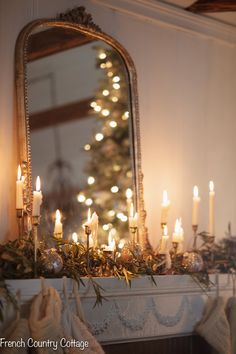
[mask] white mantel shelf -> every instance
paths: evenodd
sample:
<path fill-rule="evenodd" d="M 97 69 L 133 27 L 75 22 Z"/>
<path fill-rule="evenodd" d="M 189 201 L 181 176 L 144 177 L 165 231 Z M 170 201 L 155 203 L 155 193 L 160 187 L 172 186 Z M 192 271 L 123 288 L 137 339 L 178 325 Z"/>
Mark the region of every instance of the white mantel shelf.
<path fill-rule="evenodd" d="M 203 291 L 190 275 L 177 275 L 169 276 L 155 276 L 156 286 L 152 283 L 150 277 L 145 276 L 132 280 L 131 289 L 126 285 L 125 281 L 114 278 L 93 278 L 104 290 L 103 294 L 108 301 L 104 301 L 102 306 L 93 307 L 96 298 L 91 284 L 87 278 L 83 278 L 86 287 L 81 286 L 79 292 L 81 296 L 82 303 L 86 318 L 93 332 L 101 343 L 113 343 L 154 339 L 159 337 L 189 335 L 193 333 L 195 325 L 201 318 L 207 295 L 216 296 L 217 292 L 216 287 L 212 286 L 211 290 L 207 293 Z M 32 299 L 41 289 L 41 281 L 38 279 L 30 279 L 28 280 L 6 280 L 8 287 L 15 294 L 17 290 L 21 290 L 21 299 L 23 308 L 26 314 Z M 232 295 L 232 282 L 228 275 L 221 274 L 219 277 L 219 291 L 221 295 L 227 297 Z M 63 288 L 62 279 L 46 279 L 46 285 L 55 287 L 59 292 L 63 299 Z M 72 282 L 69 278 L 67 282 L 70 291 L 72 288 Z M 215 275 L 211 275 L 211 279 L 214 284 L 215 281 Z M 73 306 L 73 300 L 71 300 L 71 306 Z"/>

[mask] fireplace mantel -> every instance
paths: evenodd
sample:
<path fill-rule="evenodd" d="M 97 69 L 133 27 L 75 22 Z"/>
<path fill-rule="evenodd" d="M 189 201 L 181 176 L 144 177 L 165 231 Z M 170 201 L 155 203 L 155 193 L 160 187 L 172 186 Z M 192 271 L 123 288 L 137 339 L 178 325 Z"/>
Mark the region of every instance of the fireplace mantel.
<path fill-rule="evenodd" d="M 171 336 L 172 337 L 190 335 L 193 333 L 195 325 L 201 318 L 207 296 L 217 296 L 217 290 L 215 286 L 212 286 L 210 291 L 206 292 L 195 282 L 191 276 L 183 275 L 155 276 L 156 285 L 152 282 L 150 277 L 145 276 L 132 280 L 131 287 L 127 286 L 125 281 L 114 278 L 93 278 L 104 289 L 103 293 L 107 301 L 103 301 L 102 306 L 97 306 L 93 308 L 96 297 L 90 281 L 86 278 L 83 279 L 85 286 L 81 286 L 79 292 L 81 296 L 82 303 L 86 318 L 90 326 L 92 332 L 103 344 L 155 339 Z M 41 289 L 41 283 L 40 279 L 31 279 L 27 280 L 6 280 L 8 287 L 14 294 L 20 289 L 21 295 L 22 308 L 26 315 L 29 310 L 29 306 L 32 299 Z M 228 275 L 221 274 L 219 277 L 219 290 L 220 294 L 227 297 L 232 295 L 232 282 Z M 62 279 L 46 279 L 46 285 L 55 287 L 63 297 L 63 288 Z M 67 281 L 69 292 L 72 288 L 72 280 L 68 279 Z M 212 274 L 211 279 L 214 284 L 216 276 Z M 73 300 L 71 300 L 71 306 L 73 306 Z"/>

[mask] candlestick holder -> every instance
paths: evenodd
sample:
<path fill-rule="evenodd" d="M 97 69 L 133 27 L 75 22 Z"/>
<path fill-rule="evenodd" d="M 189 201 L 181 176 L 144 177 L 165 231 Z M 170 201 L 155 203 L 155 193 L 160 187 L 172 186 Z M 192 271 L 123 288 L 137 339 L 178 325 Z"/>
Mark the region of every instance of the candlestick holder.
<path fill-rule="evenodd" d="M 21 209 L 16 209 L 16 214 L 17 218 L 18 226 L 19 239 L 22 239 L 23 238 L 24 228 L 24 219 L 23 221 L 24 212 L 23 208 Z"/>
<path fill-rule="evenodd" d="M 215 237 L 216 236 L 212 235 L 208 232 L 202 231 L 204 232 L 202 232 L 197 235 L 201 236 L 202 240 L 203 240 L 204 244 L 208 245 L 212 245 L 214 243 Z"/>
<path fill-rule="evenodd" d="M 107 256 L 108 256 L 112 257 L 112 255 L 114 259 L 114 252 L 111 250 L 109 250 L 103 249 L 103 253 Z"/>
<path fill-rule="evenodd" d="M 161 233 L 162 237 L 164 234 L 164 230 L 167 225 L 167 223 L 165 222 L 161 222 Z"/>
<path fill-rule="evenodd" d="M 193 237 L 193 250 L 196 250 L 197 248 L 197 235 L 198 225 L 192 225 L 193 235 L 194 239 Z"/>
<path fill-rule="evenodd" d="M 37 276 L 37 251 L 38 233 L 38 227 L 40 223 L 40 216 L 32 216 L 33 233 L 34 241 L 34 273 L 35 279 Z"/>
<path fill-rule="evenodd" d="M 178 249 L 178 242 L 172 242 L 173 257 L 176 258 L 177 253 Z"/>
<path fill-rule="evenodd" d="M 136 239 L 137 226 L 130 226 L 130 228 L 129 226 L 130 230 L 132 237 L 132 241 L 131 239 L 132 245 L 132 247 L 134 250 Z"/>
<path fill-rule="evenodd" d="M 90 264 L 89 251 L 89 237 L 91 233 L 91 229 L 89 225 L 85 224 L 84 229 L 85 229 L 85 233 L 87 238 L 86 248 L 87 246 L 87 265 L 88 269 L 90 268 Z"/>
<path fill-rule="evenodd" d="M 54 238 L 56 238 L 58 240 L 62 239 L 63 235 L 62 236 L 62 232 L 58 232 L 56 234 L 54 231 Z"/>

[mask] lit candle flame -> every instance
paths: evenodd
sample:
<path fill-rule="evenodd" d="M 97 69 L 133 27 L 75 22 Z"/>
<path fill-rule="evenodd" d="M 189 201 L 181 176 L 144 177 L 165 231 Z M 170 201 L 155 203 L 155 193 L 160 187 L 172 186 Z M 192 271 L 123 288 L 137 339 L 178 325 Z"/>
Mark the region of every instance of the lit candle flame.
<path fill-rule="evenodd" d="M 22 166 L 18 165 L 17 179 L 19 182 L 21 179 L 21 167 Z"/>
<path fill-rule="evenodd" d="M 210 192 L 213 192 L 214 190 L 214 185 L 213 181 L 210 181 L 209 184 L 209 188 Z"/>
<path fill-rule="evenodd" d="M 193 189 L 193 195 L 196 199 L 198 197 L 199 193 L 198 187 L 195 185 Z"/>
<path fill-rule="evenodd" d="M 36 184 L 36 191 L 39 192 L 41 187 L 40 177 L 38 176 L 37 175 Z"/>
<path fill-rule="evenodd" d="M 61 214 L 58 208 L 56 211 L 56 222 L 60 222 L 61 220 Z"/>

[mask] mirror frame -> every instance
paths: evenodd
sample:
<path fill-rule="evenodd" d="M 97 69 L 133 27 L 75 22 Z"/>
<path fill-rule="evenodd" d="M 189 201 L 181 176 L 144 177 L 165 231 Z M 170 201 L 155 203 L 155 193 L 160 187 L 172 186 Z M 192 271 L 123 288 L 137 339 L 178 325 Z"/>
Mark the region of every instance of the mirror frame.
<path fill-rule="evenodd" d="M 29 125 L 28 97 L 27 92 L 27 77 L 26 73 L 27 57 L 27 47 L 29 38 L 32 31 L 36 28 L 44 28 L 52 26 L 74 30 L 92 37 L 99 40 L 102 40 L 117 50 L 124 62 L 126 67 L 129 81 L 130 104 L 130 108 L 132 120 L 132 141 L 133 145 L 131 153 L 133 160 L 134 182 L 135 186 L 134 195 L 140 222 L 139 233 L 140 243 L 145 251 L 151 248 L 148 238 L 148 232 L 145 225 L 146 213 L 144 208 L 143 189 L 143 176 L 141 168 L 141 152 L 139 110 L 138 101 L 137 78 L 136 70 L 133 61 L 127 51 L 118 41 L 106 34 L 94 23 L 91 15 L 86 12 L 84 7 L 81 6 L 67 12 L 60 14 L 54 19 L 44 19 L 34 20 L 24 27 L 17 38 L 15 50 L 15 80 L 18 141 L 18 160 L 22 167 L 25 178 L 25 213 L 31 216 L 32 202 L 32 185 L 31 162 L 30 130 Z"/>

